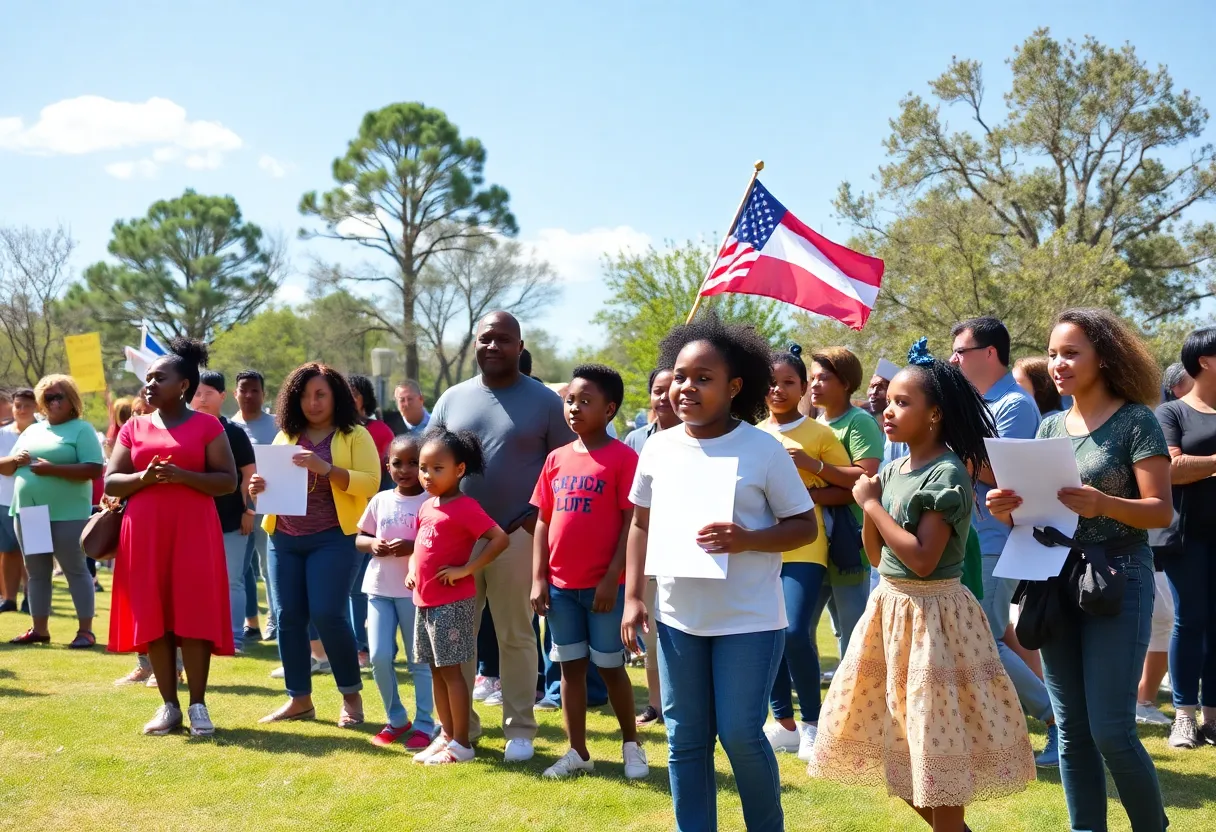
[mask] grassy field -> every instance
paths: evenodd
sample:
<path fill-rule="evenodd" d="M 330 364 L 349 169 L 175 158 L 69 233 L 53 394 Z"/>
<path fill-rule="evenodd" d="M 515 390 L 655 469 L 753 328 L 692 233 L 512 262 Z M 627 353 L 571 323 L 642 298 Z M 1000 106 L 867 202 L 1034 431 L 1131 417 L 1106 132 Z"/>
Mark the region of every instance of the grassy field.
<path fill-rule="evenodd" d="M 339 700 L 331 678 L 314 677 L 320 722 L 259 726 L 256 721 L 283 700 L 282 686 L 266 676 L 278 661 L 274 644 L 255 645 L 245 656 L 213 663 L 209 706 L 219 730 L 213 739 L 193 740 L 184 735 L 144 738 L 139 730 L 158 705 L 155 691 L 140 686 L 116 689 L 110 683 L 133 666 L 132 656 L 64 649 L 75 630 L 65 586 L 57 580 L 51 647 L 0 647 L 0 830 L 96 830 L 113 829 L 269 832 L 317 828 L 331 830 L 473 829 L 482 830 L 668 830 L 673 826 L 662 729 L 650 728 L 643 738 L 653 766 L 650 780 L 634 784 L 623 780 L 615 722 L 607 709 L 592 714 L 588 724 L 598 768 L 594 776 L 558 783 L 543 780 L 539 773 L 566 749 L 558 713 L 541 713 L 536 759 L 523 766 L 504 766 L 497 709 L 481 709 L 487 729 L 474 764 L 434 769 L 414 765 L 403 749 L 377 749 L 367 739 L 381 726 L 382 708 L 369 677 L 364 691 L 368 722 L 360 732 L 335 727 Z M 875 790 L 829 786 L 810 780 L 798 760 L 782 754 L 781 764 L 787 827 L 792 830 L 830 829 L 840 832 L 926 828 L 900 803 Z M 1174 832 L 1216 829 L 1216 748 L 1181 753 L 1166 748 L 1164 728 L 1142 730 L 1158 768 Z M 975 806 L 969 813 L 969 825 L 977 830 L 1060 830 L 1069 828 L 1057 771 L 1041 771 L 1039 781 L 1019 796 Z M 742 829 L 742 817 L 725 756 L 718 753 L 721 828 Z M 23 615 L 0 615 L 0 639 L 6 641 L 29 625 Z M 98 596 L 97 633 L 105 642 L 109 593 Z M 1120 806 L 1111 800 L 1111 830 L 1129 829 Z M 645 700 L 641 670 L 633 671 L 638 702 Z M 403 695 L 412 707 L 409 675 L 402 669 Z M 1035 724 L 1034 746 L 1043 745 L 1042 726 Z M 827 649 L 834 641 L 823 633 L 819 642 Z"/>

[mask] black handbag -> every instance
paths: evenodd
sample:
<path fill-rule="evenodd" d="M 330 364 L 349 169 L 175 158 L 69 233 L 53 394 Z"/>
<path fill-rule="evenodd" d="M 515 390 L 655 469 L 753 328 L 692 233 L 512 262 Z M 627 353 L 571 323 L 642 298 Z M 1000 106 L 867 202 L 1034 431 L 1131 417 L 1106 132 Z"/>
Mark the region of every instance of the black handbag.
<path fill-rule="evenodd" d="M 828 555 L 831 562 L 842 574 L 857 573 L 863 569 L 862 560 L 863 544 L 860 528 L 849 506 L 825 506 L 822 511 L 825 516 L 825 526 L 829 525 L 828 517 L 832 531 L 828 539 Z"/>
<path fill-rule="evenodd" d="M 1030 650 L 1038 650 L 1072 622 L 1076 613 L 1076 607 L 1070 601 L 1067 591 L 1067 578 L 1079 557 L 1074 549 L 1067 559 L 1059 575 L 1043 581 L 1024 580 L 1019 583 L 1012 600 L 1019 610 L 1015 631 L 1020 644 Z"/>

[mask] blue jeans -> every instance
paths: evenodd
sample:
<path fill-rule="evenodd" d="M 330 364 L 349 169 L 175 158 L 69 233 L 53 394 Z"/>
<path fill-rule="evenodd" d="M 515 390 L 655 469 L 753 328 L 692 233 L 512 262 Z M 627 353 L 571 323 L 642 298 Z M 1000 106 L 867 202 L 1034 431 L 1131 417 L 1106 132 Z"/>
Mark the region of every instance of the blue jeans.
<path fill-rule="evenodd" d="M 782 566 L 781 574 L 788 624 L 785 634 L 785 646 L 771 690 L 770 705 L 775 719 L 793 719 L 794 715 L 792 692 L 797 690 L 802 721 L 812 723 L 818 722 L 821 707 L 820 666 L 812 624 L 812 618 L 826 574 L 826 566 L 812 563 L 787 563 Z"/>
<path fill-rule="evenodd" d="M 258 597 L 255 573 L 255 564 L 262 577 L 266 588 L 268 614 L 266 626 L 268 630 L 277 629 L 276 596 L 269 566 L 269 537 L 262 527 L 263 515 L 257 515 L 254 519 L 254 529 L 247 539 L 247 566 L 245 574 L 245 613 L 247 618 L 258 618 Z"/>
<path fill-rule="evenodd" d="M 292 536 L 276 531 L 272 536 L 274 563 L 271 570 L 278 594 L 278 644 L 287 692 L 293 697 L 311 694 L 311 658 L 309 646 L 310 628 L 315 629 L 326 651 L 338 689 L 343 694 L 355 693 L 363 688 L 349 609 L 349 596 L 359 562 L 353 535 L 344 535 L 339 527 L 310 535 Z"/>
<path fill-rule="evenodd" d="M 231 622 L 234 635 L 234 646 L 238 649 L 243 648 L 243 640 L 245 589 L 245 574 L 250 553 L 247 545 L 248 536 L 242 535 L 239 530 L 223 534 L 223 539 L 229 588 Z"/>
<path fill-rule="evenodd" d="M 597 667 L 611 668 L 624 667 L 625 653 L 621 638 L 621 627 L 624 599 L 624 586 L 619 587 L 613 608 L 608 612 L 592 612 L 596 589 L 567 590 L 550 585 L 550 606 L 546 620 L 547 629 L 552 631 L 550 659 L 559 663 L 587 658 Z"/>
<path fill-rule="evenodd" d="M 432 714 L 434 707 L 431 667 L 427 664 L 414 662 L 413 643 L 415 608 L 410 597 L 392 598 L 368 595 L 368 636 L 373 677 L 385 707 L 388 722 L 392 727 L 401 728 L 410 722 L 407 710 L 401 702 L 396 674 L 393 663 L 396 645 L 396 633 L 400 631 L 406 650 L 408 666 L 414 686 L 416 711 L 413 723 L 414 728 L 430 736 L 435 728 Z"/>
<path fill-rule="evenodd" d="M 350 593 L 350 609 L 356 643 L 359 651 L 369 651 L 369 637 L 367 621 L 368 615 L 368 597 L 362 590 L 363 580 L 372 556 L 368 553 L 360 553 L 356 556 L 360 559 L 357 572 Z"/>
<path fill-rule="evenodd" d="M 1051 719 L 1053 714 L 1050 698 L 1044 683 L 1002 639 L 1010 621 L 1010 606 L 1018 581 L 993 576 L 993 571 L 1000 555 L 982 555 L 983 598 L 980 603 L 989 623 L 996 642 L 999 657 L 1009 676 L 1018 695 L 1025 714 L 1045 722 Z"/>
<path fill-rule="evenodd" d="M 669 776 L 678 832 L 710 832 L 717 829 L 717 790 L 714 765 L 715 739 L 720 739 L 733 771 L 748 832 L 780 832 L 784 827 L 779 776 L 775 753 L 762 732 L 768 709 L 768 698 L 784 648 L 785 630 L 708 637 L 691 635 L 658 622 L 659 664 L 663 710 L 669 745 Z"/>
<path fill-rule="evenodd" d="M 553 648 L 552 633 L 547 623 L 538 647 L 538 654 L 542 663 L 541 674 L 544 697 L 560 706 L 561 702 L 561 676 L 560 663 L 551 659 L 551 652 Z M 587 672 L 587 697 L 588 707 L 599 707 L 608 703 L 608 695 L 606 685 L 594 663 L 589 662 Z M 539 628 L 539 619 L 534 619 L 534 625 Z"/>
<path fill-rule="evenodd" d="M 477 637 L 477 655 L 478 659 L 477 674 L 484 677 L 498 678 L 500 674 L 499 669 L 499 655 L 498 642 L 490 607 L 488 602 L 483 609 L 482 619 Z"/>
<path fill-rule="evenodd" d="M 824 608 L 828 610 L 838 643 L 838 655 L 842 661 L 846 653 L 852 633 L 865 610 L 868 599 L 870 588 L 868 580 L 864 579 L 856 585 L 832 585 L 825 581 L 820 591 L 810 629 L 813 634 L 817 632 Z"/>
<path fill-rule="evenodd" d="M 1104 832 L 1107 828 L 1107 795 L 1104 765 L 1109 769 L 1134 832 L 1158 832 L 1165 829 L 1166 819 L 1155 766 L 1137 736 L 1135 717 L 1137 691 L 1150 636 L 1154 594 L 1153 561 L 1148 545 L 1129 554 L 1108 557 L 1110 565 L 1127 576 L 1122 612 L 1115 616 L 1080 615 L 1076 622 L 1041 647 L 1045 678 L 1059 729 L 1061 778 L 1073 832 Z"/>
<path fill-rule="evenodd" d="M 1175 600 L 1175 621 L 1169 649 L 1169 664 L 1175 707 L 1201 705 L 1216 708 L 1216 543 L 1186 538 L 1181 553 L 1161 558 Z"/>

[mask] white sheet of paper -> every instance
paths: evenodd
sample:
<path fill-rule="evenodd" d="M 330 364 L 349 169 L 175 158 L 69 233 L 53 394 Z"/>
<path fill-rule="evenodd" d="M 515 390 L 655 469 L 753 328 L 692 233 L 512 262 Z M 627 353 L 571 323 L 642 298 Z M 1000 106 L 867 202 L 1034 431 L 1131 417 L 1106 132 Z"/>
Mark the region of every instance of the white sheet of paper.
<path fill-rule="evenodd" d="M 666 577 L 725 579 L 727 575 L 729 555 L 708 554 L 696 544 L 696 534 L 709 523 L 732 521 L 738 470 L 738 458 L 709 458 L 689 460 L 682 465 L 679 477 L 666 477 L 655 481 L 651 505 L 645 574 Z"/>
<path fill-rule="evenodd" d="M 291 460 L 301 450 L 296 445 L 254 445 L 256 473 L 266 481 L 266 488 L 256 499 L 256 507 L 259 514 L 271 514 L 287 516 L 302 516 L 306 514 L 309 473 L 307 469 L 295 465 Z"/>
<path fill-rule="evenodd" d="M 30 506 L 19 509 L 21 540 L 22 552 L 26 555 L 52 553 L 54 549 L 51 532 L 48 506 Z"/>
<path fill-rule="evenodd" d="M 1024 502 L 1013 514 L 1014 526 L 993 573 L 996 577 L 1031 580 L 1041 580 L 1058 575 L 1068 555 L 1068 548 L 1042 545 L 1033 538 L 1033 528 L 1052 526 L 1069 537 L 1075 533 L 1080 518 L 1058 500 L 1057 493 L 1061 488 L 1082 486 L 1071 441 L 1063 436 L 1049 439 L 987 439 L 986 444 L 992 469 L 999 488 L 1015 491 Z"/>

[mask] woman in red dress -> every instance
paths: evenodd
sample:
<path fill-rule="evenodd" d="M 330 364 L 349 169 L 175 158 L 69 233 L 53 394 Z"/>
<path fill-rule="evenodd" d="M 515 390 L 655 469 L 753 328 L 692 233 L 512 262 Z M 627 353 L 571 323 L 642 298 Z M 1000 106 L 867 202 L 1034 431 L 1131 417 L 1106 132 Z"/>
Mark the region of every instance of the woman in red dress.
<path fill-rule="evenodd" d="M 190 696 L 190 732 L 197 736 L 215 732 L 204 701 L 211 655 L 233 655 L 234 649 L 229 610 L 228 578 L 220 525 L 213 498 L 235 491 L 237 480 L 233 457 L 221 423 L 213 416 L 193 411 L 187 406 L 199 384 L 199 367 L 207 361 L 207 347 L 191 339 L 174 339 L 169 352 L 149 367 L 144 397 L 155 413 L 132 418 L 119 433 L 106 476 L 106 494 L 127 500 L 117 556 L 108 649 L 117 653 L 147 650 L 164 704 L 144 729 L 145 734 L 165 734 L 182 727 L 175 669 L 176 648 L 180 645 Z"/>

